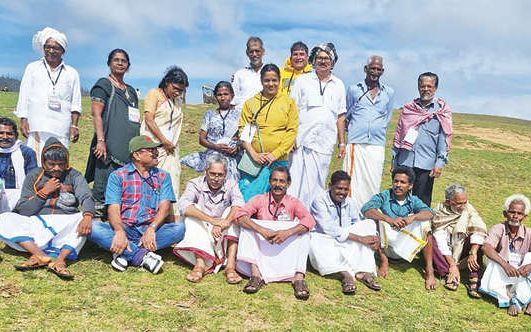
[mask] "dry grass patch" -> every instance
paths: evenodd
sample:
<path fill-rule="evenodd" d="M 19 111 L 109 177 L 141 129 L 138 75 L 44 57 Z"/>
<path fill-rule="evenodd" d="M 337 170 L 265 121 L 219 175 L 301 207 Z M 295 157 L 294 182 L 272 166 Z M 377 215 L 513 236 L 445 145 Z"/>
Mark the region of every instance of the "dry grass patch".
<path fill-rule="evenodd" d="M 457 135 L 468 135 L 476 137 L 481 140 L 489 141 L 507 148 L 509 153 L 511 148 L 515 152 L 531 152 L 531 136 L 522 135 L 511 131 L 497 128 L 492 128 L 478 127 L 471 125 L 459 125 L 461 126 L 456 126 L 455 131 Z M 487 149 L 492 150 L 492 148 L 487 144 L 483 142 L 475 142 L 471 144 L 465 141 L 464 148 L 481 149 Z M 503 149 L 499 149 L 493 148 L 496 150 L 505 150 Z"/>

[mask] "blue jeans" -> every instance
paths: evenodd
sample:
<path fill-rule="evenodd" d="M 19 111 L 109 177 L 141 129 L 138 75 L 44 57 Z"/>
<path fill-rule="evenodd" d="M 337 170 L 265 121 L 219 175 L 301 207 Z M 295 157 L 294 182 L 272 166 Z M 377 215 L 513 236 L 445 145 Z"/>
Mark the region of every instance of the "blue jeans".
<path fill-rule="evenodd" d="M 136 226 L 131 226 L 123 225 L 129 244 L 131 250 L 125 249 L 121 256 L 127 260 L 132 265 L 138 266 L 147 251 L 142 247 L 139 247 L 140 240 L 144 233 L 148 225 Z M 184 223 L 165 223 L 156 230 L 156 241 L 157 249 L 167 248 L 173 244 L 179 242 L 183 239 L 185 231 L 185 227 Z M 98 221 L 93 221 L 91 233 L 88 238 L 102 248 L 109 251 L 111 247 L 113 238 L 115 233 L 109 223 Z M 143 257 L 138 257 L 140 255 Z"/>

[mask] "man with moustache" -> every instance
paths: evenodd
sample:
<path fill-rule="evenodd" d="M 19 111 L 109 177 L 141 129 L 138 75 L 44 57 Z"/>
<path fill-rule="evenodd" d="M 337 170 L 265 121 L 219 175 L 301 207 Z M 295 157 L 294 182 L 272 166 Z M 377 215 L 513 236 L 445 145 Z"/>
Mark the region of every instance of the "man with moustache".
<path fill-rule="evenodd" d="M 21 130 L 23 135 L 28 138 L 27 145 L 39 155 L 45 143 L 49 137 L 56 137 L 67 149 L 70 141 L 77 142 L 79 138 L 79 130 L 78 123 L 81 111 L 81 93 L 79 76 L 76 70 L 63 62 L 63 56 L 67 49 L 67 39 L 64 34 L 54 29 L 48 27 L 34 34 L 33 41 L 33 47 L 37 52 L 42 53 L 44 57 L 28 65 L 22 78 L 17 106 L 15 114 L 21 119 Z"/>
<path fill-rule="evenodd" d="M 290 57 L 286 59 L 284 66 L 280 71 L 281 80 L 280 84 L 280 92 L 289 95 L 295 81 L 299 75 L 305 74 L 311 72 L 312 68 L 308 61 L 308 55 L 309 50 L 307 45 L 301 41 L 293 43 L 290 49 Z"/>
<path fill-rule="evenodd" d="M 299 113 L 299 125 L 294 150 L 290 156 L 290 171 L 293 175 L 293 182 L 289 189 L 289 194 L 296 197 L 303 202 L 305 206 L 309 208 L 317 192 L 325 189 L 328 170 L 337 140 L 339 144 L 338 158 L 343 158 L 345 153 L 345 116 L 346 110 L 345 87 L 341 80 L 332 74 L 332 70 L 338 59 L 336 49 L 332 43 L 323 43 L 313 48 L 309 57 L 315 72 L 301 76 L 296 80 L 290 95 L 295 100 Z"/>
<path fill-rule="evenodd" d="M 286 194 L 288 188 L 291 182 L 289 171 L 286 167 L 278 167 L 273 169 L 270 175 L 269 182 L 271 188 L 270 192 L 256 196 L 236 213 L 237 222 L 241 228 L 237 258 L 237 268 L 240 273 L 251 278 L 243 290 L 246 293 L 257 293 L 265 283 L 280 281 L 291 281 L 296 299 L 307 300 L 310 294 L 308 287 L 304 279 L 305 275 L 309 248 L 309 232 L 315 225 L 314 219 L 298 199 Z"/>
<path fill-rule="evenodd" d="M 205 175 L 196 178 L 189 181 L 179 201 L 180 214 L 185 217 L 184 222 L 187 231 L 182 241 L 175 246 L 173 251 L 175 255 L 194 266 L 191 272 L 187 275 L 186 279 L 191 282 L 200 282 L 205 274 L 219 271 L 221 267 L 225 266 L 225 276 L 228 284 L 237 284 L 242 280 L 235 270 L 235 266 L 239 232 L 239 227 L 233 223 L 235 215 L 239 208 L 244 205 L 243 198 L 236 181 L 231 178 L 227 178 L 227 160 L 220 153 L 212 153 L 206 160 Z"/>
<path fill-rule="evenodd" d="M 434 242 L 433 251 L 434 267 L 439 276 L 447 278 L 444 287 L 453 291 L 457 290 L 460 280 L 459 266 L 462 260 L 466 260 L 470 274 L 469 283 L 467 288 L 469 296 L 473 298 L 480 298 L 481 296 L 478 291 L 479 273 L 483 265 L 483 257 L 480 249 L 483 244 L 487 234 L 487 227 L 475 209 L 468 201 L 468 196 L 464 186 L 457 184 L 450 184 L 445 190 L 445 201 L 438 204 L 434 210 L 436 214 L 432 221 L 432 225 Z"/>
<path fill-rule="evenodd" d="M 347 294 L 354 294 L 356 290 L 354 278 L 360 281 L 373 290 L 380 290 L 381 286 L 376 282 L 376 265 L 374 255 L 378 249 L 380 241 L 376 233 L 376 226 L 373 220 L 360 220 L 359 211 L 351 198 L 347 196 L 350 188 L 351 177 L 344 171 L 337 171 L 332 174 L 328 190 L 323 191 L 313 202 L 311 206 L 311 213 L 316 221 L 316 229 L 310 233 L 310 252 L 309 256 L 312 266 L 322 275 L 326 275 L 338 273 L 342 280 L 342 293 Z"/>
<path fill-rule="evenodd" d="M 234 91 L 234 96 L 232 103 L 239 112 L 242 110 L 244 102 L 262 90 L 262 84 L 260 78 L 260 72 L 263 66 L 263 58 L 265 51 L 261 38 L 254 36 L 250 36 L 247 42 L 246 53 L 250 62 L 248 66 L 235 72 L 232 77 L 232 84 Z"/>
<path fill-rule="evenodd" d="M 394 94 L 394 90 L 389 86 L 381 82 L 380 78 L 384 72 L 383 57 L 376 55 L 371 55 L 363 69 L 366 75 L 365 80 L 352 85 L 348 89 L 346 98 L 347 102 L 347 112 L 346 116 L 347 130 L 347 139 L 346 154 L 343 164 L 343 168 L 352 178 L 349 196 L 353 199 L 358 209 L 374 195 L 380 192 L 380 187 L 385 156 L 386 131 L 392 115 Z"/>
<path fill-rule="evenodd" d="M 19 199 L 22 185 L 27 174 L 33 169 L 37 167 L 36 155 L 34 151 L 18 140 L 18 132 L 16 123 L 9 118 L 1 117 L 0 120 L 0 179 L 4 182 L 0 189 L 3 191 L 0 203 L 0 213 L 10 211 Z"/>
<path fill-rule="evenodd" d="M 73 274 L 66 268 L 66 259 L 75 260 L 86 241 L 86 237 L 91 231 L 92 219 L 94 212 L 94 201 L 90 190 L 86 181 L 80 172 L 70 167 L 68 150 L 56 139 L 51 137 L 46 142 L 41 155 L 42 168 L 35 168 L 26 177 L 23 184 L 20 198 L 12 212 L 8 212 L 0 215 L 0 239 L 14 249 L 31 253 L 30 259 L 14 267 L 18 270 L 23 271 L 33 270 L 44 267 L 61 278 L 69 280 L 74 278 Z"/>
<path fill-rule="evenodd" d="M 397 256 L 410 262 L 415 258 L 416 254 L 422 250 L 425 266 L 425 289 L 430 290 L 435 289 L 437 285 L 435 277 L 432 258 L 433 238 L 431 233 L 430 222 L 434 214 L 433 210 L 418 198 L 410 193 L 415 181 L 415 173 L 408 167 L 395 167 L 392 173 L 392 188 L 375 195 L 362 207 L 361 212 L 365 217 L 378 221 L 381 246 L 387 255 Z M 388 263 L 384 256 L 380 255 L 383 259 L 380 268 L 379 274 L 385 277 L 388 271 Z"/>
<path fill-rule="evenodd" d="M 499 307 L 503 308 L 507 307 L 507 313 L 511 316 L 517 316 L 522 309 L 526 315 L 531 315 L 531 229 L 522 223 L 528 215 L 531 207 L 530 200 L 522 194 L 516 194 L 506 198 L 503 214 L 506 221 L 495 225 L 489 230 L 487 238 L 483 246 L 483 251 L 487 258 L 487 266 L 481 281 L 480 291 L 497 299 Z"/>
<path fill-rule="evenodd" d="M 443 168 L 448 161 L 448 153 L 450 149 L 453 132 L 452 125 L 452 111 L 446 101 L 436 96 L 439 80 L 437 75 L 429 71 L 418 76 L 418 89 L 420 96 L 402 107 L 393 142 L 393 167 L 400 166 L 411 167 L 415 173 L 415 181 L 413 185 L 413 194 L 417 196 L 430 207 L 431 203 L 434 179 L 440 176 Z"/>
<path fill-rule="evenodd" d="M 185 228 L 183 223 L 167 222 L 171 203 L 175 202 L 175 197 L 170 176 L 167 172 L 156 167 L 158 163 L 158 149 L 163 144 L 155 142 L 148 136 L 140 135 L 132 138 L 129 143 L 129 149 L 131 156 L 131 162 L 110 174 L 105 195 L 109 223 L 99 221 L 95 221 L 90 239 L 101 247 L 113 253 L 113 259 L 110 265 L 116 270 L 122 272 L 126 270 L 129 265 L 142 267 L 154 274 L 158 273 L 164 263 L 161 256 L 153 252 L 170 246 L 183 238 Z"/>

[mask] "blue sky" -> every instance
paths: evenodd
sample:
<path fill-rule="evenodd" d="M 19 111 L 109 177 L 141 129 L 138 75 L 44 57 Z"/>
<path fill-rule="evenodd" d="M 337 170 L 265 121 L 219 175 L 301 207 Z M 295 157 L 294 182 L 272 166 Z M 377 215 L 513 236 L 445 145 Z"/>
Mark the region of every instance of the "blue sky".
<path fill-rule="evenodd" d="M 195 0 L 107 1 L 103 0 L 31 1 L 0 1 L 1 46 L 0 74 L 20 78 L 27 63 L 40 57 L 32 50 L 31 40 L 34 33 L 48 25 L 65 33 L 69 40 L 69 48 L 64 60 L 79 71 L 83 87 L 90 88 L 98 78 L 107 74 L 106 58 L 109 51 L 117 47 L 126 49 L 130 54 L 132 66 L 125 80 L 143 92 L 157 85 L 167 67 L 174 64 L 183 67 L 189 76 L 191 83 L 188 93 L 188 102 L 200 102 L 201 85 L 229 79 L 233 72 L 246 64 L 245 41 L 249 35 L 258 35 L 264 40 L 266 51 L 265 61 L 282 65 L 293 41 L 303 40 L 311 47 L 321 42 L 334 42 L 340 58 L 333 72 L 348 85 L 364 79 L 363 66 L 369 54 L 381 54 L 384 58 L 386 71 L 382 79 L 396 89 L 396 107 L 417 96 L 416 79 L 419 73 L 429 71 L 439 73 L 440 81 L 438 95 L 448 100 L 455 112 L 492 114 L 531 119 L 531 25 L 528 21 L 531 10 L 531 1 L 520 0 L 490 1 L 471 0 L 465 1 L 364 0 L 328 1 L 207 1 Z"/>

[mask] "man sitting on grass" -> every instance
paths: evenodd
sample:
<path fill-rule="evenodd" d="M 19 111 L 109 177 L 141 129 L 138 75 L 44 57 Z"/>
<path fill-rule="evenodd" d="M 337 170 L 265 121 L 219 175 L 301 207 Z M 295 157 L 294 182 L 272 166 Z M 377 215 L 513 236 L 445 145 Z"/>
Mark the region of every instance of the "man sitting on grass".
<path fill-rule="evenodd" d="M 243 274 L 251 277 L 248 283 L 242 290 L 247 293 L 257 293 L 265 283 L 277 281 L 291 281 L 294 289 L 294 294 L 297 299 L 305 300 L 309 298 L 309 290 L 304 279 L 305 275 L 309 248 L 309 232 L 315 225 L 314 219 L 299 200 L 286 194 L 291 178 L 288 169 L 284 167 L 273 168 L 269 178 L 271 191 L 254 197 L 242 208 L 237 212 L 236 217 L 241 229 L 237 259 L 237 269 Z"/>
<path fill-rule="evenodd" d="M 361 209 L 364 216 L 379 222 L 379 229 L 382 245 L 387 255 L 397 256 L 411 262 L 418 252 L 423 251 L 425 266 L 425 289 L 430 290 L 435 289 L 437 285 L 434 273 L 432 255 L 433 238 L 431 234 L 430 222 L 434 214 L 433 210 L 418 198 L 410 193 L 415 179 L 415 175 L 411 168 L 398 166 L 392 170 L 392 188 L 373 196 Z M 380 274 L 386 277 L 388 267 L 387 258 L 381 254 L 382 262 L 380 268 Z"/>
<path fill-rule="evenodd" d="M 69 154 L 67 150 L 57 139 L 52 137 L 47 140 L 42 151 L 41 163 L 43 168 L 34 168 L 26 177 L 23 184 L 20 198 L 13 211 L 0 214 L 0 239 L 16 250 L 29 252 L 31 256 L 28 260 L 14 267 L 18 270 L 24 271 L 47 267 L 49 271 L 64 279 L 73 279 L 73 275 L 66 269 L 66 259 L 76 259 L 86 240 L 86 236 L 91 232 L 92 217 L 94 213 L 94 201 L 87 183 L 82 174 L 69 166 Z M 53 262 L 51 256 L 56 257 Z"/>
<path fill-rule="evenodd" d="M 121 272 L 125 271 L 128 265 L 141 266 L 154 274 L 158 273 L 163 264 L 162 257 L 154 253 L 154 251 L 168 247 L 182 239 L 184 235 L 184 223 L 165 223 L 170 211 L 170 203 L 175 202 L 175 198 L 170 177 L 167 172 L 156 167 L 158 152 L 157 148 L 163 144 L 152 141 L 148 136 L 137 136 L 130 139 L 129 146 L 132 162 L 113 172 L 109 177 L 105 196 L 108 207 L 108 215 L 109 223 L 95 221 L 90 239 L 101 247 L 110 251 L 114 254 L 111 266 Z"/>
<path fill-rule="evenodd" d="M 487 227 L 473 206 L 469 203 L 465 188 L 459 184 L 451 184 L 445 190 L 445 201 L 438 204 L 435 210 L 436 214 L 432 222 L 434 243 L 433 250 L 434 267 L 439 275 L 446 278 L 445 288 L 453 291 L 457 290 L 460 279 L 459 264 L 461 260 L 466 260 L 470 275 L 468 289 L 469 296 L 473 298 L 482 297 L 478 291 L 478 277 L 483 264 L 483 257 L 480 248 L 486 238 Z"/>
<path fill-rule="evenodd" d="M 311 206 L 311 212 L 317 223 L 315 231 L 310 232 L 310 261 L 313 267 L 322 275 L 339 273 L 342 279 L 342 293 L 347 294 L 354 294 L 356 290 L 354 278 L 359 280 L 371 289 L 380 291 L 381 287 L 376 281 L 376 265 L 374 255 L 379 246 L 380 241 L 376 233 L 376 226 L 373 220 L 360 220 L 359 211 L 355 206 L 354 200 L 348 196 L 351 178 L 345 171 L 337 171 L 332 174 L 328 190 L 323 191 L 313 202 Z"/>
<path fill-rule="evenodd" d="M 516 316 L 525 307 L 524 314 L 531 315 L 531 228 L 524 226 L 523 222 L 529 213 L 531 206 L 529 199 L 525 196 L 520 194 L 515 194 L 505 200 L 503 215 L 507 221 L 495 225 L 489 230 L 487 238 L 482 248 L 487 258 L 487 266 L 481 282 L 480 291 L 497 299 L 499 307 L 507 307 L 507 313 L 511 316 Z"/>

